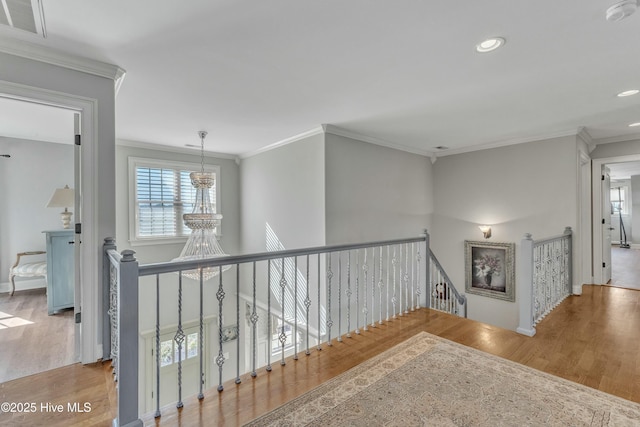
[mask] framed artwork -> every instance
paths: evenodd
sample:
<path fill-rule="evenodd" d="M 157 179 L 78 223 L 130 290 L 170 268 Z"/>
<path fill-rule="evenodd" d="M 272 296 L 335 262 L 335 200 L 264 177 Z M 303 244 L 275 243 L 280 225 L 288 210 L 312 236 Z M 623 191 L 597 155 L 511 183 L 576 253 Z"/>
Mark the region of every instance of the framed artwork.
<path fill-rule="evenodd" d="M 222 341 L 223 343 L 237 339 L 239 334 L 239 329 L 237 325 L 233 325 L 231 326 L 227 326 L 222 328 Z"/>
<path fill-rule="evenodd" d="M 465 241 L 465 289 L 467 293 L 485 296 L 512 302 L 515 302 L 515 243 L 501 243 L 470 241 Z"/>

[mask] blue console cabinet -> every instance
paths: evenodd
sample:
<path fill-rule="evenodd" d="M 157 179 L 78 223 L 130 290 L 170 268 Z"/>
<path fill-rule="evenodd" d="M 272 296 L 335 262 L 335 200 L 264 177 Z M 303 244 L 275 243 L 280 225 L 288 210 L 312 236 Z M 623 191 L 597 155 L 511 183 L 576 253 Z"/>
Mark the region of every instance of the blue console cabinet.
<path fill-rule="evenodd" d="M 74 307 L 74 292 L 75 288 L 74 283 L 75 278 L 74 261 L 74 235 L 73 230 L 56 230 L 54 231 L 44 231 L 46 236 L 47 268 L 47 292 L 48 314 L 51 315 L 58 311 L 67 308 Z"/>

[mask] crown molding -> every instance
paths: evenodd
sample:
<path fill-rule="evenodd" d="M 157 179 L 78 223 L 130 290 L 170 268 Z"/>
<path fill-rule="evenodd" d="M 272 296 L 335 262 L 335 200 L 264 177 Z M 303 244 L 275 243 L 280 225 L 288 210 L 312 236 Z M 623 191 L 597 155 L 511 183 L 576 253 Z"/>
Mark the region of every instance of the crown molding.
<path fill-rule="evenodd" d="M 635 133 L 633 134 L 621 135 L 612 137 L 596 139 L 595 138 L 594 143 L 597 147 L 597 145 L 613 143 L 620 142 L 626 142 L 631 141 L 640 140 L 640 133 Z"/>
<path fill-rule="evenodd" d="M 293 136 L 268 145 L 257 150 L 252 151 L 242 154 L 238 157 L 242 160 L 246 159 L 271 150 L 296 142 L 310 137 L 316 135 L 323 133 L 324 131 L 322 125 L 302 133 Z"/>
<path fill-rule="evenodd" d="M 200 148 L 194 148 L 180 147 L 156 144 L 138 141 L 135 141 L 123 139 L 116 139 L 116 145 L 124 147 L 150 150 L 167 152 L 180 154 L 195 155 L 200 156 Z M 238 162 L 238 156 L 229 154 L 207 151 L 205 149 L 205 156 L 232 160 Z"/>
<path fill-rule="evenodd" d="M 580 130 L 576 129 L 564 131 L 534 136 L 535 137 L 524 137 L 478 145 L 452 149 L 436 153 L 437 157 L 443 157 L 451 155 L 460 154 L 508 146 L 515 145 L 537 141 L 541 141 L 551 139 L 570 136 L 576 136 Z"/>
<path fill-rule="evenodd" d="M 588 131 L 584 126 L 582 126 L 578 128 L 577 136 L 587 145 L 589 153 L 593 151 L 595 149 L 596 145 L 595 141 L 594 140 Z"/>
<path fill-rule="evenodd" d="M 126 71 L 118 66 L 91 59 L 69 54 L 65 52 L 22 40 L 1 37 L 0 40 L 0 52 L 9 54 L 70 69 L 77 71 L 114 80 L 116 92 L 119 88 L 126 73 Z"/>
<path fill-rule="evenodd" d="M 325 133 L 327 133 L 348 138 L 365 142 L 380 146 L 386 147 L 427 157 L 432 157 L 434 153 L 433 152 L 390 142 L 378 138 L 372 137 L 348 130 L 329 124 L 323 124 L 322 127 Z"/>

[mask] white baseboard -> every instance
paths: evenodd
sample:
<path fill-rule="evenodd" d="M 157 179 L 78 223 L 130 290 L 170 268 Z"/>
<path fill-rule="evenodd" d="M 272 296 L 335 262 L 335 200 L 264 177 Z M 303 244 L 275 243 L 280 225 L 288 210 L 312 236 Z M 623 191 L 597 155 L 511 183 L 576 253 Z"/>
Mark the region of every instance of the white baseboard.
<path fill-rule="evenodd" d="M 631 249 L 640 249 L 640 244 L 638 244 L 627 242 L 631 244 L 630 245 Z M 612 246 L 619 246 L 620 244 L 620 242 L 618 241 L 612 241 Z"/>
<path fill-rule="evenodd" d="M 536 332 L 535 328 L 527 329 L 523 329 L 525 328 L 518 327 L 516 330 L 517 333 L 531 337 L 533 337 L 536 333 Z"/>
<path fill-rule="evenodd" d="M 15 291 L 19 291 L 46 288 L 46 282 L 44 278 L 33 278 L 35 279 L 23 280 L 18 279 L 15 283 L 16 287 Z M 4 282 L 0 284 L 0 293 L 9 293 L 11 289 L 11 285 L 10 282 Z"/>

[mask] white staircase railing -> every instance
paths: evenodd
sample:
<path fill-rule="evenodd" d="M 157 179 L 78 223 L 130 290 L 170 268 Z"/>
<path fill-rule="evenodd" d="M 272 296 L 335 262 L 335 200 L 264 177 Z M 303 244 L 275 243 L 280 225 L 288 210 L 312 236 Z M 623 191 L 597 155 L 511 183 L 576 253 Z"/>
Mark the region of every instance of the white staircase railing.
<path fill-rule="evenodd" d="M 199 374 L 196 378 L 199 399 L 204 398 L 205 379 L 215 377 L 209 369 L 217 370 L 217 391 L 222 392 L 225 377 L 241 384 L 241 374 L 258 375 L 259 370 L 271 371 L 271 353 L 285 366 L 285 355 L 299 356 L 356 336 L 405 316 L 424 306 L 466 316 L 465 297 L 457 291 L 429 248 L 429 236 L 425 233 L 422 237 L 366 243 L 278 251 L 185 262 L 138 265 L 133 251 L 116 252 L 114 239 L 105 239 L 105 290 L 105 327 L 103 331 L 104 359 L 112 359 L 118 384 L 118 417 L 115 424 L 137 426 L 142 425 L 139 417 L 138 292 L 148 296 L 155 286 L 155 301 L 144 301 L 144 311 L 155 311 L 155 417 L 161 417 L 161 354 L 160 330 L 167 331 L 167 302 L 178 306 L 170 319 L 178 319 L 171 357 L 177 359 L 177 407 L 182 407 L 183 359 L 190 354 L 185 348 L 185 332 L 182 325 L 187 316 L 198 317 L 200 326 L 196 353 L 199 360 Z M 184 273 L 205 268 L 217 270 L 218 274 L 209 281 L 189 279 Z M 208 340 L 203 331 L 205 312 L 217 319 L 215 338 Z M 230 325 L 224 325 L 225 314 L 234 321 L 232 337 L 227 335 Z M 260 341 L 265 348 L 265 329 L 267 354 L 257 355 Z M 205 351 L 213 363 L 205 367 Z M 234 353 L 235 360 L 227 360 L 229 352 Z M 196 305 L 187 301 L 195 298 Z"/>
<path fill-rule="evenodd" d="M 429 265 L 429 276 L 430 292 L 429 296 L 430 302 L 429 307 L 433 309 L 461 316 L 467 318 L 466 306 L 466 296 L 458 292 L 444 269 L 433 253 L 430 250 Z"/>
<path fill-rule="evenodd" d="M 520 293 L 520 320 L 517 332 L 531 337 L 536 334 L 535 325 L 539 322 L 567 297 L 572 293 L 572 231 L 570 227 L 566 227 L 562 235 L 534 241 L 531 234 L 526 234 L 521 244 L 521 263 L 519 271 Z"/>

